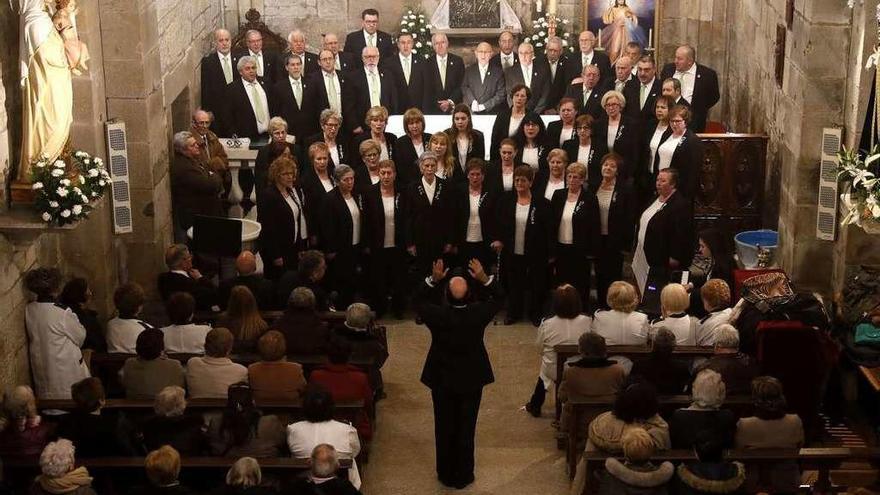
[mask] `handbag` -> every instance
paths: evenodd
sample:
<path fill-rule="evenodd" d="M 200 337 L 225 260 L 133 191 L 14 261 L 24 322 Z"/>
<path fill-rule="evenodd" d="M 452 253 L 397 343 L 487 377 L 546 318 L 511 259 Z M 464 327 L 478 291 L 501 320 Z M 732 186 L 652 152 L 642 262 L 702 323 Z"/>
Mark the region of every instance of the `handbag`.
<path fill-rule="evenodd" d="M 855 336 L 854 341 L 856 345 L 861 345 L 880 346 L 880 329 L 871 323 L 865 322 L 856 326 Z"/>

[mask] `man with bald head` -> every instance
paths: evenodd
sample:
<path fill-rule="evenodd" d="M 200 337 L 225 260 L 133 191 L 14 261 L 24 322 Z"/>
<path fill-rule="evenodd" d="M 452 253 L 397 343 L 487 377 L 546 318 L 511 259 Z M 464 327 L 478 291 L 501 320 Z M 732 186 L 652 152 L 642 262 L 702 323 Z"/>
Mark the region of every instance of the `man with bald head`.
<path fill-rule="evenodd" d="M 473 113 L 482 113 L 493 114 L 498 112 L 500 106 L 505 101 L 505 86 L 503 73 L 499 66 L 493 65 L 491 61 L 493 51 L 491 45 L 486 42 L 482 42 L 477 45 L 475 52 L 477 63 L 466 67 L 462 87 L 462 102 L 468 105 Z"/>
<path fill-rule="evenodd" d="M 221 197 L 226 197 L 230 191 L 231 181 L 231 175 L 228 168 L 228 157 L 224 148 L 217 135 L 210 130 L 214 115 L 200 108 L 194 111 L 192 115 L 192 125 L 190 131 L 195 138 L 199 146 L 202 163 L 207 164 L 208 168 L 221 176 L 223 180 L 224 188 L 224 192 Z"/>
<path fill-rule="evenodd" d="M 222 136 L 227 136 L 227 125 L 222 119 L 226 112 L 224 106 L 224 97 L 227 85 L 239 76 L 236 66 L 238 59 L 231 54 L 231 34 L 225 29 L 216 29 L 214 33 L 214 44 L 215 50 L 203 57 L 200 65 L 201 81 L 201 107 L 215 115 L 215 119 L 211 126 L 212 131 Z"/>
<path fill-rule="evenodd" d="M 318 71 L 319 68 L 317 55 L 306 51 L 307 44 L 305 35 L 301 30 L 297 29 L 290 32 L 287 38 L 288 44 L 287 52 L 281 58 L 282 63 L 287 62 L 287 55 L 299 58 L 302 64 L 302 74 L 307 75 Z M 288 75 L 287 68 L 279 62 L 279 70 L 278 79 L 284 80 Z"/>
<path fill-rule="evenodd" d="M 709 111 L 720 100 L 720 94 L 717 74 L 713 69 L 695 62 L 695 49 L 689 45 L 683 45 L 676 48 L 674 62 L 666 64 L 662 70 L 660 79 L 674 78 L 679 80 L 681 84 L 681 97 L 691 103 L 692 117 L 688 127 L 695 132 L 703 132 L 705 129 Z"/>
<path fill-rule="evenodd" d="M 338 456 L 335 448 L 329 444 L 319 444 L 313 448 L 310 459 L 310 469 L 307 477 L 298 477 L 287 487 L 283 489 L 281 493 L 293 493 L 301 495 L 360 495 L 360 491 L 355 488 L 348 479 L 340 478 L 336 475 L 339 470 Z"/>
<path fill-rule="evenodd" d="M 460 489 L 474 481 L 474 435 L 483 387 L 495 381 L 491 365 L 483 340 L 484 332 L 500 308 L 501 300 L 497 281 L 486 274 L 479 261 L 473 259 L 469 261 L 468 274 L 456 273 L 450 275 L 442 260 L 435 261 L 430 276 L 426 277 L 415 297 L 415 307 L 419 316 L 431 333 L 431 343 L 420 380 L 431 389 L 435 427 L 436 469 L 440 482 L 447 486 Z"/>
<path fill-rule="evenodd" d="M 600 71 L 600 80 L 603 84 L 611 81 L 613 77 L 610 60 L 604 52 L 594 50 L 597 44 L 596 35 L 590 31 L 582 31 L 578 37 L 578 41 L 579 51 L 573 54 L 570 58 L 571 62 L 569 65 L 569 81 L 573 80 L 581 76 L 585 66 L 590 65 L 594 65 L 598 67 Z"/>
<path fill-rule="evenodd" d="M 264 311 L 278 309 L 275 304 L 274 297 L 275 293 L 273 284 L 257 272 L 256 256 L 250 251 L 245 250 L 240 253 L 235 262 L 237 277 L 222 281 L 219 288 L 219 303 L 222 308 L 226 308 L 232 288 L 236 286 L 245 286 L 250 290 L 256 299 L 260 310 Z"/>

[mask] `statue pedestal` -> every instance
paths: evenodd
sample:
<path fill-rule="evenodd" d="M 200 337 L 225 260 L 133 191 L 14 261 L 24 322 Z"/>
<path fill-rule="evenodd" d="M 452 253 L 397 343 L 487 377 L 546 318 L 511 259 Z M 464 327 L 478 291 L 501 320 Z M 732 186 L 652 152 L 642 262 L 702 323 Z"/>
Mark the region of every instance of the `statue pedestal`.
<path fill-rule="evenodd" d="M 11 203 L 18 205 L 30 205 L 35 203 L 35 192 L 32 187 L 32 184 L 16 180 L 11 185 L 10 189 Z"/>

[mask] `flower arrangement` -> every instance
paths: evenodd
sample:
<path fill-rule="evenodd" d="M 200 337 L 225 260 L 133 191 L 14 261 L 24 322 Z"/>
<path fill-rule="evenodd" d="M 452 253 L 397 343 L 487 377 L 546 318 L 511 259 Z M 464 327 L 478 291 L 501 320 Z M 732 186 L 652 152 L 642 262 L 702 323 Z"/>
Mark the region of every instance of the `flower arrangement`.
<path fill-rule="evenodd" d="M 434 55 L 434 52 L 431 40 L 431 25 L 427 23 L 427 19 L 421 8 L 408 7 L 403 15 L 399 24 L 399 33 L 407 33 L 412 35 L 414 44 L 413 49 L 413 55 L 426 59 Z"/>
<path fill-rule="evenodd" d="M 49 164 L 45 156 L 40 156 L 31 166 L 32 188 L 35 192 L 35 205 L 45 222 L 59 226 L 74 223 L 87 216 L 92 209 L 91 203 L 101 198 L 110 182 L 110 178 L 101 158 L 94 157 L 83 151 L 75 151 L 70 156 L 71 168 L 60 158 Z"/>
<path fill-rule="evenodd" d="M 550 21 L 547 17 L 543 16 L 532 20 L 531 32 L 525 37 L 524 41 L 533 44 L 536 49 L 543 49 L 546 45 L 549 34 Z M 560 17 L 556 17 L 555 35 L 561 39 L 563 47 L 563 52 L 575 53 L 575 46 L 571 40 L 571 34 L 569 31 L 571 27 L 571 21 Z"/>

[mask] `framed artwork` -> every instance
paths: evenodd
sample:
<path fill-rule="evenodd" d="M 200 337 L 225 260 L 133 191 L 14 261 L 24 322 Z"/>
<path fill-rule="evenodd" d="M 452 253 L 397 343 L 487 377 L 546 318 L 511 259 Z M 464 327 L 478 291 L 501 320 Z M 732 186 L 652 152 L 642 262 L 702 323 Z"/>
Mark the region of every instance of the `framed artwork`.
<path fill-rule="evenodd" d="M 634 41 L 640 44 L 645 52 L 653 52 L 658 43 L 659 22 L 662 17 L 662 0 L 583 0 L 583 25 L 590 31 L 597 35 L 598 44 L 606 53 L 613 64 L 624 52 L 627 43 Z"/>

